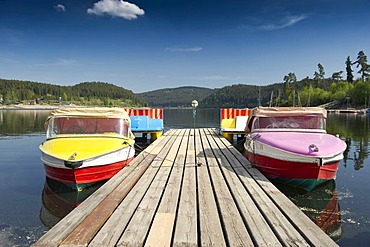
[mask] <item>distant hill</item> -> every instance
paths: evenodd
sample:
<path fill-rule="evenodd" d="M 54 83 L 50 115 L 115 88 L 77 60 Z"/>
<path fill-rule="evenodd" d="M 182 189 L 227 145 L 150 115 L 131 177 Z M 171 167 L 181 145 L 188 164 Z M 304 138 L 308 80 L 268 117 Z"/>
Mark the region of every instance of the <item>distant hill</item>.
<path fill-rule="evenodd" d="M 0 105 L 8 105 L 21 103 L 24 104 L 69 104 L 97 106 L 145 107 L 190 107 L 191 103 L 194 99 L 198 101 L 201 108 L 219 108 L 223 107 L 244 108 L 252 108 L 258 106 L 281 106 L 304 105 L 318 106 L 333 101 L 341 102 L 350 96 L 351 102 L 345 102 L 357 107 L 361 107 L 365 104 L 364 99 L 368 99 L 368 91 L 369 84 L 361 81 L 354 83 L 349 83 L 345 81 L 335 81 L 328 79 L 321 81 L 322 86 L 318 87 L 318 81 L 307 78 L 300 81 L 279 83 L 264 86 L 241 84 L 232 85 L 217 89 L 213 89 L 202 87 L 186 86 L 182 87 L 161 89 L 148 92 L 135 94 L 130 90 L 109 83 L 101 82 L 85 82 L 70 86 L 63 86 L 37 82 L 0 79 Z"/>
<path fill-rule="evenodd" d="M 63 86 L 37 82 L 0 79 L 0 99 L 5 104 L 12 104 L 22 102 L 24 103 L 34 101 L 35 99 L 39 99 L 47 103 L 59 102 L 59 100 L 66 102 L 71 102 L 76 104 L 91 105 L 118 106 L 146 106 L 146 102 L 140 99 L 131 91 L 112 84 L 101 82 L 85 82 L 70 86 Z"/>
<path fill-rule="evenodd" d="M 198 87 L 185 87 L 161 89 L 137 94 L 138 97 L 147 102 L 150 107 L 189 107 L 192 100 L 196 99 L 199 103 L 199 107 L 206 108 L 210 108 L 214 107 L 219 108 L 223 107 L 246 108 L 252 108 L 261 105 L 267 105 L 270 100 L 271 94 L 274 91 L 276 99 L 276 92 L 282 88 L 282 83 L 277 83 L 266 86 L 262 86 L 242 84 L 238 84 L 224 87 L 219 89 L 213 89 Z"/>
<path fill-rule="evenodd" d="M 191 102 L 194 100 L 200 102 L 215 91 L 215 89 L 206 88 L 202 87 L 193 87 L 189 86 L 187 87 L 169 88 L 156 90 L 147 92 L 141 93 L 136 94 L 138 97 L 147 102 L 150 107 L 187 107 L 191 106 Z"/>
<path fill-rule="evenodd" d="M 220 89 L 212 91 L 214 92 L 208 96 L 201 101 L 201 105 L 204 107 L 216 107 L 220 108 L 223 107 L 246 108 L 251 108 L 255 107 L 259 105 L 263 106 L 267 105 L 270 100 L 272 92 L 275 92 L 275 97 L 278 90 L 282 88 L 282 83 L 277 83 L 270 85 L 266 86 L 262 86 L 242 84 L 238 84 L 224 87 Z"/>

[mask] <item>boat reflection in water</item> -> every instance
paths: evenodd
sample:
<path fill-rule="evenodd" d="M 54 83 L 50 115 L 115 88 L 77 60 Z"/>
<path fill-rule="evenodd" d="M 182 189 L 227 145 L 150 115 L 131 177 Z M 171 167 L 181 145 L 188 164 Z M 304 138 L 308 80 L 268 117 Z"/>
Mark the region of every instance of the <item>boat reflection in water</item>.
<path fill-rule="evenodd" d="M 82 191 L 78 191 L 72 188 L 65 184 L 52 179 L 46 177 L 44 188 L 42 194 L 42 207 L 40 211 L 40 219 L 44 226 L 51 228 L 67 215 L 71 211 L 76 207 L 89 196 L 93 193 L 105 183 L 105 181 L 97 182 L 91 186 L 86 188 Z"/>
<path fill-rule="evenodd" d="M 343 233 L 341 223 L 341 219 L 340 208 L 337 194 L 336 189 L 335 180 L 329 180 L 329 181 L 317 187 L 311 191 L 306 191 L 302 190 L 283 184 L 275 183 L 276 187 L 292 200 L 296 206 L 297 206 L 317 225 L 329 236 L 335 241 L 337 241 L 343 237 Z"/>

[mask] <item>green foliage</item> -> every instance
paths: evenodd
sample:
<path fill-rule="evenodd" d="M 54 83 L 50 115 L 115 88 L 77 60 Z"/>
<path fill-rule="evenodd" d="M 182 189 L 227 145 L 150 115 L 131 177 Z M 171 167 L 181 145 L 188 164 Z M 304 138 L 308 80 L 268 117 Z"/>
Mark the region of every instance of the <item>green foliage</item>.
<path fill-rule="evenodd" d="M 252 108 L 258 106 L 260 101 L 260 106 L 317 106 L 325 104 L 332 101 L 345 102 L 347 97 L 350 97 L 350 104 L 353 106 L 363 107 L 366 102 L 366 97 L 369 98 L 370 92 L 370 84 L 365 82 L 360 81 L 354 84 L 343 81 L 337 83 L 332 82 L 327 89 L 312 86 L 312 85 L 301 87 L 304 84 L 302 79 L 302 81 L 290 84 L 292 88 L 296 88 L 296 90 L 291 89 L 286 97 L 283 97 L 284 83 L 279 83 L 267 86 L 256 86 L 241 84 L 229 86 L 216 90 L 202 101 L 200 105 L 203 107 L 219 107 Z M 339 105 L 339 107 L 344 107 L 343 105 Z M 271 102 L 271 96 L 273 97 Z"/>
<path fill-rule="evenodd" d="M 346 96 L 350 98 L 351 105 L 363 107 L 366 101 L 370 94 L 370 84 L 360 81 L 354 84 L 348 82 L 342 81 L 338 83 L 333 83 L 325 90 L 321 88 L 305 87 L 300 93 L 302 105 L 308 105 L 315 106 L 327 103 L 333 101 L 342 101 L 346 100 Z"/>
<path fill-rule="evenodd" d="M 283 82 L 265 86 L 239 84 L 228 86 L 218 89 L 212 89 L 200 87 L 183 87 L 168 89 L 163 89 L 142 93 L 136 95 L 131 91 L 108 83 L 98 82 L 85 82 L 72 86 L 60 86 L 35 82 L 0 79 L 0 95 L 6 105 L 21 102 L 28 102 L 40 98 L 49 103 L 57 104 L 60 97 L 63 102 L 86 105 L 121 106 L 125 107 L 136 106 L 171 107 L 190 107 L 191 101 L 195 99 L 200 103 L 199 107 L 219 107 L 251 108 L 259 105 L 264 106 L 318 106 L 332 101 L 347 102 L 353 107 L 361 107 L 368 105 L 370 92 L 369 86 L 370 70 L 365 53 L 360 50 L 356 61 L 352 63 L 348 55 L 346 64 L 347 81 L 343 81 L 342 71 L 334 72 L 330 78 L 325 78 L 325 71 L 323 65 L 318 64 L 318 71 L 314 71 L 314 78 L 307 77 L 298 82 L 294 71 L 283 77 Z M 363 80 L 353 80 L 352 65 L 356 64 Z"/>
<path fill-rule="evenodd" d="M 319 87 L 325 87 L 325 73 L 323 65 L 322 66 L 319 62 L 318 67 L 319 72 L 315 71 L 314 74 L 314 80 L 316 81 L 316 85 Z"/>
<path fill-rule="evenodd" d="M 332 80 L 336 82 L 338 82 L 342 80 L 343 78 L 342 73 L 344 72 L 342 71 L 337 71 L 339 72 L 334 72 L 332 75 Z"/>
<path fill-rule="evenodd" d="M 370 65 L 367 64 L 367 58 L 363 51 L 360 51 L 356 62 L 352 63 L 348 55 L 346 62 L 347 81 L 343 81 L 342 71 L 334 72 L 330 78 L 325 78 L 325 71 L 322 64 L 318 63 L 318 71 L 314 71 L 314 78 L 310 79 L 308 76 L 301 81 L 297 81 L 295 73 L 291 72 L 283 78 L 284 82 L 274 84 L 270 86 L 262 86 L 260 87 L 241 84 L 225 87 L 216 91 L 208 97 L 203 100 L 203 105 L 218 107 L 254 107 L 259 105 L 266 106 L 317 106 L 332 102 L 338 102 L 337 106 L 333 105 L 332 107 L 343 107 L 342 103 L 348 100 L 352 107 L 368 107 L 370 100 L 370 93 L 369 84 L 367 81 L 370 77 Z M 352 68 L 352 64 L 356 64 L 362 77 L 360 81 L 353 80 Z"/>
<path fill-rule="evenodd" d="M 294 93 L 295 89 L 295 87 L 297 80 L 295 73 L 290 72 L 288 75 L 284 76 L 283 80 L 284 80 L 283 96 L 285 96 L 285 98 L 291 98 L 293 93 Z"/>
<path fill-rule="evenodd" d="M 360 81 L 356 83 L 356 84 L 350 91 L 351 102 L 355 105 L 365 105 L 365 103 L 369 97 L 370 93 L 370 84 L 366 82 Z"/>
<path fill-rule="evenodd" d="M 298 92 L 297 93 L 295 101 L 293 98 L 293 95 L 290 96 L 284 105 L 287 106 L 317 106 L 326 103 L 330 101 L 331 93 L 321 88 L 314 88 L 311 86 L 307 86 L 309 87 L 302 88 L 304 89 Z M 293 99 L 295 103 L 294 105 L 293 103 Z M 299 101 L 298 99 L 299 96 Z"/>
<path fill-rule="evenodd" d="M 257 103 L 258 90 L 258 86 L 250 86 L 239 84 L 237 85 L 227 86 L 217 90 L 205 99 L 201 101 L 201 105 L 205 107 L 238 107 L 242 108 L 245 107 L 249 107 L 247 102 L 251 102 Z"/>
<path fill-rule="evenodd" d="M 266 105 L 270 99 L 271 92 L 275 92 L 278 96 L 278 92 L 281 88 L 281 84 L 274 84 L 267 86 L 260 86 L 240 84 L 235 85 L 227 86 L 220 89 L 216 90 L 210 95 L 203 100 L 200 105 L 203 107 L 225 107 L 246 108 L 251 108 L 259 105 L 259 103 L 262 105 Z"/>
<path fill-rule="evenodd" d="M 195 99 L 200 102 L 214 91 L 214 89 L 205 88 L 199 87 L 180 87 L 178 88 L 168 89 L 163 89 L 142 93 L 137 94 L 138 97 L 147 102 L 149 106 L 158 107 L 187 107 L 191 106 L 191 102 Z M 200 107 L 204 107 L 201 104 Z"/>
<path fill-rule="evenodd" d="M 340 100 L 345 99 L 345 98 L 352 89 L 353 89 L 354 85 L 350 83 L 342 81 L 342 82 L 337 83 L 333 83 L 329 86 L 328 90 L 331 94 L 331 100 Z"/>
<path fill-rule="evenodd" d="M 0 79 L 0 94 L 3 95 L 4 104 L 11 104 L 19 102 L 29 103 L 31 101 L 40 98 L 49 103 L 58 103 L 60 97 L 62 101 L 76 104 L 102 106 L 146 106 L 146 103 L 135 95 L 132 91 L 111 84 L 100 82 L 86 82 L 71 86 L 61 86 L 43 83 L 25 81 Z"/>
<path fill-rule="evenodd" d="M 370 66 L 367 62 L 367 57 L 363 51 L 361 51 L 358 53 L 357 60 L 352 64 L 357 64 L 357 68 L 358 67 L 360 66 L 360 70 L 357 72 L 361 74 L 362 81 L 368 80 L 366 79 L 370 77 Z"/>

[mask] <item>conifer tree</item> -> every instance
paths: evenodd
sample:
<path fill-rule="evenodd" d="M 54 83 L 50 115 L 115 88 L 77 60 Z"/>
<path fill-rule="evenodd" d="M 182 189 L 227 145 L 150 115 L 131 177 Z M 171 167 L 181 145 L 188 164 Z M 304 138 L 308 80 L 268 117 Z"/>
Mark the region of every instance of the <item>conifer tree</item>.
<path fill-rule="evenodd" d="M 321 87 L 324 86 L 324 89 L 326 85 L 321 85 L 324 84 L 324 79 L 325 73 L 324 68 L 319 62 L 318 66 L 319 72 L 315 71 L 314 76 L 314 80 L 318 81 L 317 82 L 317 87 Z"/>
<path fill-rule="evenodd" d="M 357 69 L 359 66 L 361 67 L 358 72 L 359 73 L 361 74 L 362 81 L 363 81 L 370 76 L 370 67 L 368 63 L 367 62 L 367 57 L 363 51 L 361 51 L 358 53 L 357 60 L 352 64 L 357 64 Z"/>
<path fill-rule="evenodd" d="M 350 56 L 348 56 L 345 64 L 346 64 L 347 81 L 349 83 L 353 83 L 353 79 L 354 77 L 352 71 L 353 73 L 352 67 L 352 63 L 350 59 Z"/>

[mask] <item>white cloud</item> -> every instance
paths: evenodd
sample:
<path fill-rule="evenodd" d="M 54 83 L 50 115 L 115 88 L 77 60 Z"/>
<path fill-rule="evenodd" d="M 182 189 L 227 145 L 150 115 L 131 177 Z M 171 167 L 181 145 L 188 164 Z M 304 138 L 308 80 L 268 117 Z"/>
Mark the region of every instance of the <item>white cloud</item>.
<path fill-rule="evenodd" d="M 238 81 L 245 80 L 245 78 L 240 76 L 234 75 L 227 76 L 223 75 L 205 75 L 207 76 L 189 77 L 184 78 L 187 80 L 210 81 Z"/>
<path fill-rule="evenodd" d="M 63 66 L 68 65 L 75 65 L 77 64 L 75 60 L 65 59 L 57 59 L 57 62 L 56 60 L 55 65 L 59 65 Z"/>
<path fill-rule="evenodd" d="M 79 64 L 74 60 L 68 59 L 57 59 L 56 61 L 48 63 L 44 63 L 32 64 L 31 67 L 41 67 L 58 66 L 71 66 Z"/>
<path fill-rule="evenodd" d="M 139 8 L 139 7 L 134 4 L 120 0 L 100 0 L 100 1 L 93 4 L 95 5 L 91 8 L 87 9 L 87 13 L 90 14 L 102 16 L 103 15 L 109 15 L 114 17 L 118 17 L 130 20 L 135 19 L 140 15 L 144 15 L 144 10 Z"/>
<path fill-rule="evenodd" d="M 261 29 L 271 31 L 269 30 L 274 30 L 281 29 L 294 25 L 303 20 L 307 18 L 309 16 L 305 15 L 300 15 L 298 16 L 290 16 L 286 18 L 278 24 L 274 24 L 264 25 L 260 27 Z"/>
<path fill-rule="evenodd" d="M 57 5 L 53 7 L 59 12 L 65 12 L 66 10 L 64 5 L 60 4 Z"/>
<path fill-rule="evenodd" d="M 223 81 L 227 80 L 232 81 L 245 79 L 243 77 L 237 76 L 224 76 L 214 75 L 210 75 L 208 76 L 203 77 L 199 78 L 202 80 L 215 81 L 221 80 Z"/>
<path fill-rule="evenodd" d="M 11 29 L 5 28 L 1 28 L 0 26 L 0 39 L 9 42 L 14 45 L 20 45 L 23 41 L 23 39 L 25 35 L 22 31 Z"/>
<path fill-rule="evenodd" d="M 191 47 L 187 48 L 175 47 L 169 47 L 165 49 L 166 51 L 175 52 L 198 52 L 204 49 L 201 47 Z"/>

